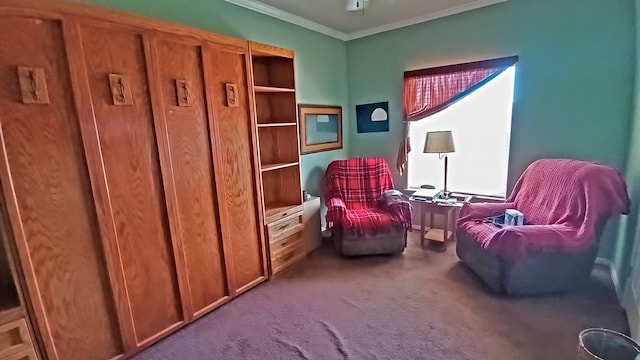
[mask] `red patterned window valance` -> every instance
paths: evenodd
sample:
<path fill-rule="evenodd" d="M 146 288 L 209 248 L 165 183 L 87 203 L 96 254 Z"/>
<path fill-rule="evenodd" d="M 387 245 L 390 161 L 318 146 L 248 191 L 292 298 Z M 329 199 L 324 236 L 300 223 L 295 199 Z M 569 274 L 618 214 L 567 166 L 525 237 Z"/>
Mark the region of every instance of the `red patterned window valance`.
<path fill-rule="evenodd" d="M 404 72 L 403 112 L 405 121 L 413 121 L 421 119 L 444 109 L 483 85 L 517 62 L 518 57 L 510 57 L 453 65 Z"/>

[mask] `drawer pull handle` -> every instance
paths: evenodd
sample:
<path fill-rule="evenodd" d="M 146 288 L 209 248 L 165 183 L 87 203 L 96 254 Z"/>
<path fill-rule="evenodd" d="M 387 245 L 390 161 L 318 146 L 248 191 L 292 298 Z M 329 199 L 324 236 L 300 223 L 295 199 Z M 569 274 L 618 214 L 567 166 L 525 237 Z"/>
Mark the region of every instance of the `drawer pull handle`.
<path fill-rule="evenodd" d="M 118 93 L 118 95 L 120 99 L 120 101 L 126 101 L 125 91 L 126 93 L 125 85 L 122 78 L 120 76 L 117 81 L 118 89 L 117 87 Z"/>
<path fill-rule="evenodd" d="M 289 241 L 285 241 L 281 243 L 280 246 L 283 247 L 289 244 Z"/>
<path fill-rule="evenodd" d="M 186 81 L 182 83 L 183 95 L 183 99 L 185 102 L 189 102 L 189 91 L 188 86 L 186 82 Z"/>
<path fill-rule="evenodd" d="M 34 71 L 32 70 L 33 71 L 29 71 L 29 77 L 31 90 L 31 94 L 34 100 L 39 100 L 38 89 L 36 76 Z"/>
<path fill-rule="evenodd" d="M 290 224 L 286 224 L 279 226 L 277 230 L 278 231 L 284 230 L 284 229 L 288 228 Z"/>

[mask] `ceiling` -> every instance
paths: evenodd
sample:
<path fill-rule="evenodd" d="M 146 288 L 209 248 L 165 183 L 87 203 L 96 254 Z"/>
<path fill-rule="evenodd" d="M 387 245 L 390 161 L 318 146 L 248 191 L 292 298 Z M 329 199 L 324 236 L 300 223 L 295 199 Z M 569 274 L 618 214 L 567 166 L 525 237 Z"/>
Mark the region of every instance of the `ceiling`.
<path fill-rule="evenodd" d="M 349 12 L 345 10 L 347 0 L 224 0 L 241 6 L 344 40 L 349 40 L 422 22 L 502 2 L 508 0 L 369 0 L 369 6 L 364 12 L 360 11 Z"/>

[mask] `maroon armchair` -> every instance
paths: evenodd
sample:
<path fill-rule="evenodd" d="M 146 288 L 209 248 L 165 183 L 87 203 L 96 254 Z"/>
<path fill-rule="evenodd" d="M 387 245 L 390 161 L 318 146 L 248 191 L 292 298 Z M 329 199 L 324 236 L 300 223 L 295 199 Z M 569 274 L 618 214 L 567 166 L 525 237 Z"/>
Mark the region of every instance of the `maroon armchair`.
<path fill-rule="evenodd" d="M 510 294 L 529 294 L 559 291 L 579 286 L 589 279 L 598 249 L 598 240 L 608 219 L 617 214 L 628 213 L 630 202 L 622 176 L 617 170 L 603 165 L 583 161 L 563 159 L 542 159 L 531 164 L 521 176 L 505 203 L 485 203 L 467 204 L 461 210 L 457 226 L 457 254 L 460 260 L 478 275 L 494 290 Z M 516 209 L 522 212 L 528 225 L 500 227 L 486 221 L 492 216 L 504 213 L 506 209 Z"/>
<path fill-rule="evenodd" d="M 411 225 L 411 206 L 406 196 L 393 188 L 393 182 L 387 161 L 383 158 L 353 158 L 355 159 L 333 161 L 327 168 L 324 183 L 324 197 L 327 208 L 326 223 L 333 233 L 336 247 L 341 254 L 349 256 L 394 253 L 402 253 L 406 245 L 406 231 Z"/>

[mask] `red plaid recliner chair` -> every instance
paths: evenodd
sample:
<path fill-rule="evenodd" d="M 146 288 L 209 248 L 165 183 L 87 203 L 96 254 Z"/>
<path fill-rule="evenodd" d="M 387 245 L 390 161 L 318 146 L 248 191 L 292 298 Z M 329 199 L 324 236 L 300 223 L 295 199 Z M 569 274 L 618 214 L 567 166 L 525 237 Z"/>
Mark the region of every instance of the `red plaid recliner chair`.
<path fill-rule="evenodd" d="M 326 218 L 328 227 L 332 231 L 336 248 L 342 255 L 347 256 L 402 253 L 406 246 L 406 234 L 411 225 L 411 214 L 412 208 L 406 196 L 393 188 L 393 182 L 387 161 L 383 158 L 356 158 L 347 160 L 337 160 L 330 163 L 327 169 L 324 182 L 324 195 L 327 212 Z"/>

